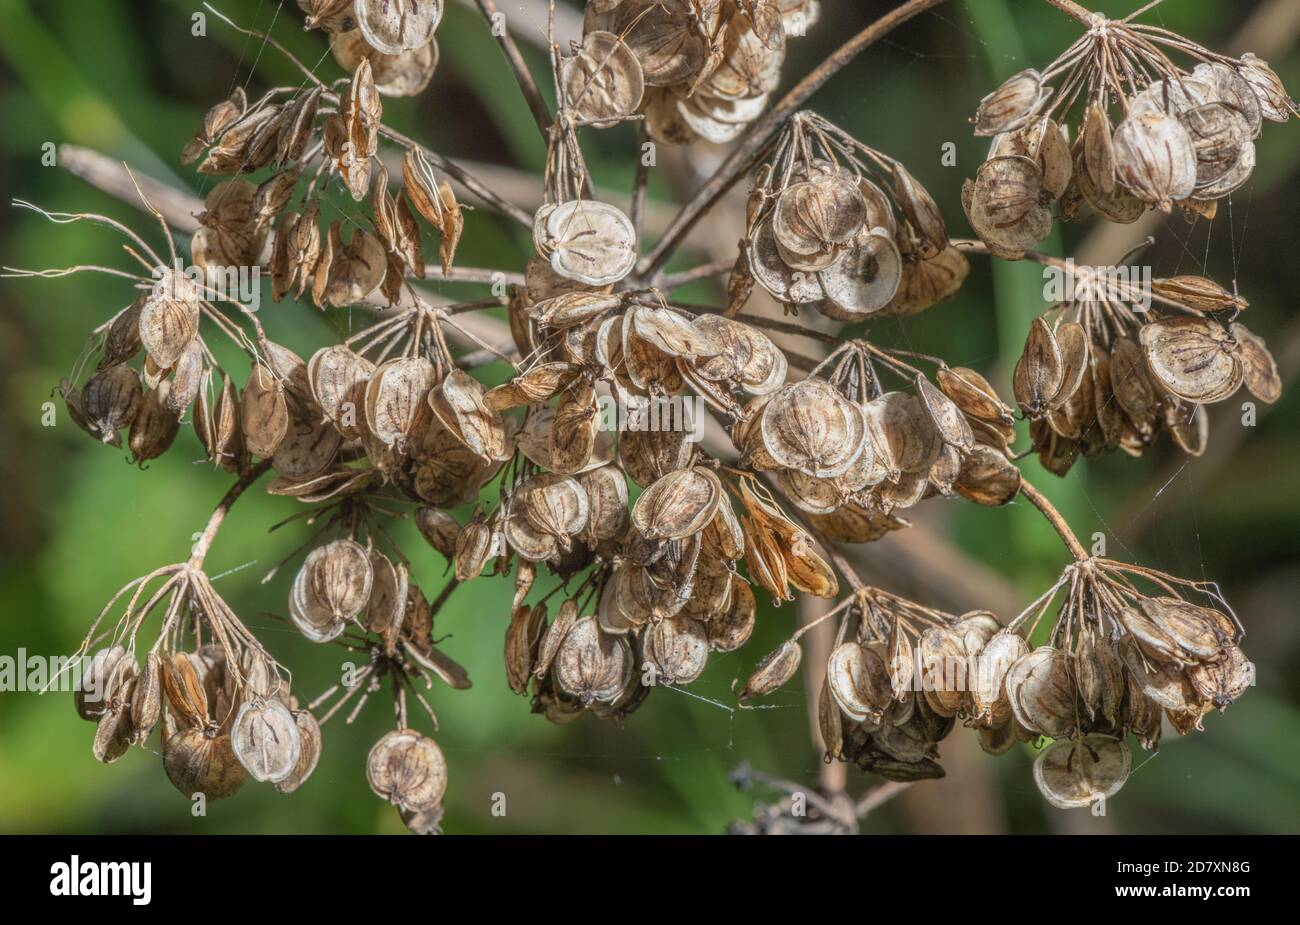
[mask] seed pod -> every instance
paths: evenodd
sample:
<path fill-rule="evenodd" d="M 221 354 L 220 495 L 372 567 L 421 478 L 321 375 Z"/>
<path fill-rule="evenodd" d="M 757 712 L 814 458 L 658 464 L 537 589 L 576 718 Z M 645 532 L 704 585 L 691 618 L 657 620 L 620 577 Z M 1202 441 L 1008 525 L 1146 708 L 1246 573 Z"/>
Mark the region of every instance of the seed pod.
<path fill-rule="evenodd" d="M 973 183 L 963 187 L 963 205 L 972 227 L 997 255 L 1019 260 L 1025 251 L 1035 246 L 1050 233 L 1052 226 L 1051 213 L 1042 205 L 1043 177 L 1041 168 L 1035 161 L 1023 156 L 1003 156 L 990 159 L 982 164 Z"/>
<path fill-rule="evenodd" d="M 394 55 L 384 54 L 369 44 L 359 29 L 335 33 L 330 40 L 331 51 L 339 65 L 349 72 L 355 72 L 362 60 L 368 60 L 371 66 L 376 91 L 383 96 L 406 97 L 418 95 L 427 87 L 435 72 L 439 59 L 439 47 L 435 37 L 417 48 Z"/>
<path fill-rule="evenodd" d="M 119 666 L 131 657 L 121 645 L 98 650 L 83 670 L 74 693 L 74 702 L 78 715 L 85 720 L 98 721 L 108 709 L 112 679 L 119 673 Z"/>
<path fill-rule="evenodd" d="M 866 218 L 866 202 L 854 179 L 836 174 L 823 174 L 787 187 L 777 199 L 773 222 L 774 234 L 779 247 L 799 264 L 794 268 L 809 271 L 823 269 L 839 254 L 838 247 L 846 245 L 861 231 Z"/>
<path fill-rule="evenodd" d="M 584 617 L 576 622 L 565 636 L 555 657 L 553 668 L 556 682 L 561 690 L 580 701 L 584 706 L 593 702 L 611 702 L 619 696 L 632 678 L 633 656 L 625 640 L 621 637 L 604 632 L 593 617 Z"/>
<path fill-rule="evenodd" d="M 369 558 L 373 579 L 363 625 L 369 630 L 381 636 L 389 647 L 395 643 L 403 624 L 410 591 L 409 569 L 405 562 L 394 565 L 387 557 L 377 550 L 372 550 Z"/>
<path fill-rule="evenodd" d="M 367 43 L 383 54 L 394 55 L 419 48 L 431 40 L 442 16 L 444 4 L 442 0 L 403 0 L 399 3 L 388 0 L 358 0 L 355 6 L 356 23 Z"/>
<path fill-rule="evenodd" d="M 1042 415 L 1062 388 L 1065 372 L 1060 350 L 1055 333 L 1042 317 L 1037 317 L 1031 324 L 1029 335 L 1013 375 L 1013 389 L 1017 402 L 1026 414 L 1035 417 Z"/>
<path fill-rule="evenodd" d="M 233 796 L 247 779 L 247 773 L 235 754 L 229 736 L 214 733 L 205 728 L 191 727 L 177 732 L 166 738 L 163 744 L 163 765 L 167 777 L 180 793 L 189 798 L 201 793 L 209 801 Z"/>
<path fill-rule="evenodd" d="M 486 461 L 505 461 L 512 455 L 513 449 L 504 421 L 499 413 L 488 408 L 484 400 L 485 390 L 477 380 L 460 369 L 452 369 L 439 385 L 429 391 L 428 402 L 434 414 L 447 430 L 469 450 Z"/>
<path fill-rule="evenodd" d="M 657 480 L 641 495 L 632 511 L 632 523 L 646 539 L 680 539 L 699 532 L 712 520 L 725 496 L 721 483 L 713 472 L 702 467 L 674 471 Z"/>
<path fill-rule="evenodd" d="M 1152 279 L 1151 286 L 1153 294 L 1162 298 L 1168 299 L 1197 312 L 1211 312 L 1231 309 L 1240 311 L 1249 306 L 1246 300 L 1235 295 L 1208 278 L 1197 276 L 1177 276 L 1165 279 Z"/>
<path fill-rule="evenodd" d="M 358 438 L 364 433 L 365 423 L 364 414 L 367 385 L 375 370 L 375 365 L 343 345 L 339 344 L 319 349 L 307 363 L 307 373 L 312 395 L 325 417 L 337 427 L 341 433 L 350 438 Z"/>
<path fill-rule="evenodd" d="M 781 389 L 764 407 L 759 421 L 762 445 L 771 458 L 779 464 L 818 478 L 831 478 L 844 474 L 869 444 L 865 418 L 860 406 L 850 401 L 823 380 L 807 379 Z"/>
<path fill-rule="evenodd" d="M 1084 163 L 1091 182 L 1097 189 L 1106 194 L 1112 193 L 1116 185 L 1115 166 L 1115 155 L 1110 124 L 1104 107 L 1099 102 L 1095 101 L 1089 104 L 1083 128 L 1083 149 Z"/>
<path fill-rule="evenodd" d="M 250 453 L 265 458 L 272 457 L 289 429 L 289 414 L 283 386 L 265 367 L 258 364 L 252 368 L 241 398 L 240 409 L 240 429 Z"/>
<path fill-rule="evenodd" d="M 373 579 L 373 572 L 365 550 L 353 540 L 341 539 L 317 548 L 310 553 L 295 578 L 290 598 L 290 615 L 295 625 L 309 639 L 315 642 L 327 642 L 342 633 L 348 622 L 358 615 L 370 597 Z"/>
<path fill-rule="evenodd" d="M 875 649 L 850 641 L 841 643 L 830 654 L 826 670 L 826 682 L 832 699 L 844 715 L 854 722 L 878 725 L 881 721 L 883 713 L 892 700 L 892 689 L 889 673 L 879 654 Z"/>
<path fill-rule="evenodd" d="M 1117 173 L 1120 181 L 1140 200 L 1169 213 L 1173 201 L 1190 198 L 1196 184 L 1197 174 L 1196 150 L 1186 129 L 1177 117 L 1158 111 L 1133 113 L 1116 127 L 1113 140 Z"/>
<path fill-rule="evenodd" d="M 461 529 L 459 524 L 453 516 L 445 511 L 427 506 L 421 506 L 415 510 L 414 522 L 422 536 L 429 545 L 449 560 L 454 558 Z"/>
<path fill-rule="evenodd" d="M 733 576 L 730 604 L 726 610 L 710 619 L 706 625 L 710 648 L 717 652 L 729 652 L 737 650 L 747 642 L 752 633 L 756 618 L 756 601 L 751 587 L 738 576 Z"/>
<path fill-rule="evenodd" d="M 462 530 L 456 542 L 455 561 L 457 579 L 462 582 L 470 580 L 480 575 L 488 559 L 500 553 L 501 535 L 476 515 Z"/>
<path fill-rule="evenodd" d="M 771 693 L 789 681 L 797 671 L 801 662 L 802 650 L 795 640 L 787 640 L 760 661 L 737 697 L 741 703 Z"/>
<path fill-rule="evenodd" d="M 160 368 L 171 368 L 198 333 L 201 292 L 196 283 L 185 275 L 168 270 L 155 285 L 154 291 L 146 301 L 139 315 L 139 330 L 140 342 L 148 354 Z"/>
<path fill-rule="evenodd" d="M 1144 325 L 1139 334 L 1148 369 L 1160 385 L 1180 398 L 1197 403 L 1210 403 L 1226 399 L 1238 389 L 1243 380 L 1242 364 L 1232 349 L 1232 337 L 1217 321 L 1202 317 L 1178 317 Z"/>
<path fill-rule="evenodd" d="M 539 253 L 549 258 L 552 269 L 561 276 L 592 286 L 604 286 L 624 278 L 633 268 L 637 258 L 635 230 L 626 215 L 611 205 L 593 200 L 570 200 L 555 206 L 545 206 L 536 214 L 534 234 Z"/>
<path fill-rule="evenodd" d="M 160 719 L 162 710 L 162 660 L 156 652 L 149 652 L 144 667 L 135 684 L 130 706 L 134 743 L 143 745 L 154 727 Z"/>
<path fill-rule="evenodd" d="M 254 700 L 245 702 L 239 709 L 230 733 L 231 745 L 237 758 L 254 780 L 276 783 L 287 778 L 295 769 L 301 755 L 301 745 L 297 723 L 287 707 L 278 701 L 255 696 Z"/>
<path fill-rule="evenodd" d="M 557 406 L 552 425 L 550 438 L 551 444 L 549 454 L 553 472 L 572 475 L 582 471 L 588 467 L 595 449 L 602 422 L 600 405 L 593 385 L 584 380 L 564 391 Z"/>
<path fill-rule="evenodd" d="M 1131 751 L 1126 743 L 1108 736 L 1089 735 L 1076 740 L 1055 742 L 1040 753 L 1033 765 L 1034 780 L 1045 799 L 1054 806 L 1064 809 L 1086 806 L 1097 800 L 1111 797 L 1121 789 L 1131 771 Z"/>
<path fill-rule="evenodd" d="M 1221 710 L 1233 702 L 1255 683 L 1255 668 L 1238 646 L 1232 645 L 1226 647 L 1221 658 L 1214 662 L 1193 665 L 1187 672 L 1188 680 L 1199 695 Z"/>
<path fill-rule="evenodd" d="M 1289 97 L 1280 79 L 1264 60 L 1249 52 L 1242 55 L 1239 61 L 1238 72 L 1247 81 L 1259 102 L 1263 117 L 1275 122 L 1286 122 L 1292 113 L 1300 113 L 1294 100 Z"/>
<path fill-rule="evenodd" d="M 641 104 L 644 88 L 644 74 L 640 63 L 626 43 L 613 33 L 598 30 L 585 32 L 581 50 L 575 55 L 562 59 L 559 74 L 560 85 L 566 100 L 576 117 L 599 128 L 612 126 L 634 114 Z"/>
<path fill-rule="evenodd" d="M 541 639 L 547 628 L 547 609 L 543 602 L 531 608 L 524 604 L 517 604 L 515 608 L 505 635 L 504 655 L 508 687 L 516 694 L 526 694 L 529 678 L 533 672 Z"/>
<path fill-rule="evenodd" d="M 271 458 L 272 464 L 279 475 L 287 479 L 304 481 L 315 478 L 325 472 L 335 460 L 343 439 L 338 431 L 321 417 L 317 409 L 295 403 L 290 418 L 290 425 Z"/>
<path fill-rule="evenodd" d="M 376 795 L 405 810 L 420 810 L 439 805 L 446 790 L 447 768 L 443 753 L 434 741 L 410 729 L 399 729 L 390 732 L 377 741 L 370 751 L 367 761 L 367 778 L 372 790 Z"/>
<path fill-rule="evenodd" d="M 539 644 L 537 655 L 532 672 L 539 678 L 544 678 L 549 671 L 564 639 L 577 620 L 578 609 L 576 600 L 566 599 L 562 604 L 554 620 L 547 626 Z"/>
<path fill-rule="evenodd" d="M 284 794 L 294 792 L 312 775 L 318 762 L 322 748 L 322 736 L 320 727 L 313 714 L 306 710 L 296 710 L 293 714 L 300 744 L 298 759 L 289 774 L 275 783 L 277 791 Z"/>
<path fill-rule="evenodd" d="M 851 248 L 832 264 L 817 273 L 817 278 L 827 299 L 817 303 L 818 310 L 829 317 L 852 323 L 883 309 L 893 300 L 901 285 L 904 268 L 903 260 L 895 241 L 879 228 L 857 238 Z"/>
<path fill-rule="evenodd" d="M 1229 332 L 1236 345 L 1236 354 L 1242 366 L 1244 384 L 1254 397 L 1267 403 L 1276 402 L 1281 396 L 1283 385 L 1277 365 L 1263 340 L 1251 332 L 1242 324 L 1234 323 L 1229 326 Z"/>
<path fill-rule="evenodd" d="M 971 696 L 974 715 L 986 727 L 1004 726 L 1011 718 L 1011 706 L 1006 686 L 1006 679 L 1012 665 L 1030 651 L 1023 636 L 1013 632 L 998 632 L 979 651 L 974 664 L 976 675 L 973 680 Z"/>
<path fill-rule="evenodd" d="M 964 672 L 965 653 L 962 640 L 955 631 L 940 627 L 930 627 L 923 632 L 918 642 L 918 656 L 921 666 L 921 684 L 924 701 L 934 713 L 942 717 L 953 717 L 964 708 L 967 699 L 963 684 L 958 681 Z"/>
<path fill-rule="evenodd" d="M 1169 639 L 1184 658 L 1201 661 L 1215 661 L 1221 656 L 1224 647 L 1235 640 L 1237 630 L 1228 619 L 1217 610 L 1197 606 L 1176 597 L 1141 598 L 1138 603 L 1142 612 L 1159 630 L 1164 637 Z M 1138 641 L 1141 646 L 1143 641 L 1139 636 Z M 1147 653 L 1155 658 L 1155 653 Z"/>
<path fill-rule="evenodd" d="M 1044 85 L 1043 78 L 1039 72 L 1031 68 L 1015 74 L 982 100 L 972 121 L 976 135 L 986 137 L 1016 130 L 1028 124 L 1051 96 L 1054 89 Z"/>
<path fill-rule="evenodd" d="M 1070 669 L 1070 659 L 1066 654 L 1049 646 L 1042 646 L 1018 659 L 1008 670 L 1005 685 L 1011 708 L 1016 720 L 1031 731 L 1056 738 L 1064 737 L 1076 726 L 1076 685 Z"/>
<path fill-rule="evenodd" d="M 121 432 L 130 428 L 142 404 L 143 395 L 139 375 L 129 367 L 121 365 L 108 368 L 95 374 L 84 386 L 79 397 L 79 409 L 87 424 L 91 433 L 96 435 L 105 443 L 120 447 L 121 441 Z"/>
<path fill-rule="evenodd" d="M 818 727 L 825 750 L 824 760 L 831 761 L 844 757 L 845 750 L 844 719 L 839 707 L 831 692 L 829 678 L 823 680 L 818 703 Z"/>
<path fill-rule="evenodd" d="M 1125 687 L 1122 663 L 1119 658 L 1114 642 L 1106 632 L 1088 624 L 1083 629 L 1074 655 L 1075 669 L 1081 700 L 1090 717 L 1101 724 L 1113 725 L 1119 718 Z"/>
<path fill-rule="evenodd" d="M 134 738 L 134 734 L 129 707 L 129 702 L 136 678 L 132 677 L 128 681 L 125 689 L 119 693 L 119 702 L 105 712 L 98 722 L 92 746 L 93 757 L 102 763 L 110 764 L 122 757 L 128 750 Z M 120 697 L 126 697 L 125 702 L 121 702 Z"/>
<path fill-rule="evenodd" d="M 642 638 L 642 650 L 643 664 L 653 669 L 655 684 L 681 685 L 688 684 L 698 679 L 706 666 L 709 649 L 709 641 L 705 624 L 688 616 L 680 614 L 646 626 Z"/>
<path fill-rule="evenodd" d="M 138 463 L 159 457 L 169 448 L 179 431 L 180 422 L 177 414 L 166 407 L 166 398 L 170 390 L 170 384 L 164 381 L 159 387 L 146 393 L 132 422 L 128 444 L 134 461 Z"/>
<path fill-rule="evenodd" d="M 192 164 L 209 144 L 220 136 L 243 115 L 247 108 L 246 94 L 242 87 L 237 87 L 231 96 L 211 108 L 205 115 L 202 127 L 183 149 L 180 162 L 184 165 Z"/>

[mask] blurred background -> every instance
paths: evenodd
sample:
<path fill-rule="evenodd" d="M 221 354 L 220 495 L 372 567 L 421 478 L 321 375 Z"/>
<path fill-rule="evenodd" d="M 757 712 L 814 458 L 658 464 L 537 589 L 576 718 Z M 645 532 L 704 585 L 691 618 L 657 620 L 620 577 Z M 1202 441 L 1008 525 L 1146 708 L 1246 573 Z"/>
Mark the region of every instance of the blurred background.
<path fill-rule="evenodd" d="M 1244 648 L 1258 665 L 1258 686 L 1189 739 L 1167 734 L 1158 755 L 1135 753 L 1135 773 L 1101 818 L 1049 808 L 1033 788 L 1027 747 L 990 759 L 960 727 L 941 747 L 948 778 L 914 786 L 863 821 L 866 832 L 1294 832 L 1300 830 L 1300 436 L 1295 388 L 1243 428 L 1239 397 L 1213 410 L 1209 453 L 1188 461 L 1165 440 L 1138 461 L 1114 453 L 1054 478 L 1030 458 L 1023 465 L 1086 540 L 1102 532 L 1112 555 L 1194 578 L 1216 578 L 1249 631 Z M 483 579 L 457 591 L 437 622 L 444 649 L 471 670 L 473 690 L 431 692 L 451 773 L 444 829 L 454 833 L 716 833 L 778 796 L 760 787 L 743 793 L 728 778 L 740 763 L 808 788 L 825 772 L 810 739 L 805 685 L 797 679 L 757 710 L 735 710 L 730 686 L 797 625 L 798 607 L 763 604 L 754 638 L 740 652 L 714 658 L 691 694 L 659 690 L 621 729 L 588 717 L 564 727 L 550 725 L 507 689 L 500 656 L 512 582 Z M 166 456 L 140 468 L 80 433 L 57 401 L 58 426 L 42 427 L 42 405 L 73 366 L 88 332 L 131 299 L 125 281 L 86 274 L 58 280 L 0 280 L 0 655 L 72 653 L 99 608 L 127 580 L 182 558 L 226 485 L 207 465 L 188 425 Z M 211 182 L 179 165 L 178 154 L 208 108 L 240 84 L 250 93 L 301 80 L 289 62 L 208 15 L 205 36 L 192 35 L 195 0 L 0 0 L 0 199 L 25 198 L 53 210 L 107 212 L 156 240 L 156 229 L 134 208 L 41 161 L 45 143 L 84 145 L 171 185 L 201 193 Z M 388 703 L 376 697 L 352 726 L 332 719 L 317 773 L 291 797 L 253 784 L 199 818 L 164 778 L 157 753 L 136 749 L 109 767 L 91 758 L 92 726 L 76 718 L 68 694 L 0 693 L 0 832 L 404 832 L 396 813 L 368 791 L 364 755 L 392 721 Z M 818 93 L 810 105 L 866 142 L 903 160 L 939 201 L 953 236 L 969 236 L 957 192 L 986 154 L 966 123 L 982 95 L 1018 69 L 1045 65 L 1078 36 L 1078 25 L 1040 0 L 953 0 L 887 37 Z M 1044 250 L 1114 264 L 1148 231 L 1158 240 L 1143 259 L 1160 275 L 1203 271 L 1249 298 L 1248 326 L 1267 340 L 1292 387 L 1300 360 L 1296 208 L 1300 200 L 1300 126 L 1266 124 L 1253 180 L 1211 222 L 1190 226 L 1178 217 L 1143 230 L 1061 226 Z M 1050 584 L 1066 560 L 1058 540 L 1027 504 L 997 510 L 935 499 L 914 510 L 916 525 L 855 553 L 881 586 L 952 611 L 989 607 L 1007 619 Z M 415 100 L 385 100 L 386 122 L 482 173 L 504 197 L 535 208 L 544 149 L 494 42 L 473 5 L 450 0 L 438 36 L 442 57 L 431 88 Z M 348 653 L 308 643 L 282 621 L 292 569 L 261 586 L 259 576 L 306 539 L 306 527 L 267 528 L 295 511 L 295 502 L 252 492 L 236 506 L 208 561 L 220 591 L 294 675 L 299 694 L 309 699 L 334 682 Z M 973 273 L 957 298 L 912 319 L 879 323 L 871 337 L 984 370 L 1005 394 L 1030 319 L 1043 309 L 1041 268 L 972 257 Z M 1168 0 L 1146 17 L 1220 51 L 1257 51 L 1300 95 L 1300 4 L 1293 0 Z M 0 264 L 27 268 L 126 263 L 113 232 L 0 209 Z M 218 0 L 217 7 L 244 25 L 268 31 L 328 80 L 342 75 L 320 33 L 304 33 L 294 0 Z M 782 82 L 788 86 L 894 1 L 823 0 L 821 22 L 791 44 Z M 529 243 L 513 228 L 481 209 L 469 215 L 458 264 L 521 271 Z M 714 168 L 722 151 L 662 152 L 651 179 L 650 231 Z M 636 127 L 628 125 L 583 137 L 598 193 L 625 201 L 636 163 Z M 271 337 L 308 356 L 337 330 L 310 306 L 272 305 L 267 291 L 262 316 Z M 543 3 L 500 0 L 529 62 L 542 74 Z M 696 262 L 734 252 L 742 215 L 732 200 L 693 239 Z M 408 527 L 402 535 L 424 592 L 433 597 L 446 581 L 444 565 Z M 560 2 L 559 39 L 575 38 L 579 4 Z M 441 285 L 430 273 L 431 286 L 461 300 L 487 295 L 483 287 Z M 856 797 L 881 782 L 849 767 L 846 788 Z M 685 294 L 696 302 L 720 297 L 710 282 Z M 1123 16 L 1137 3 L 1107 1 L 1100 11 Z M 945 143 L 956 144 L 957 165 L 941 164 Z M 495 793 L 506 794 L 506 815 L 491 814 Z"/>

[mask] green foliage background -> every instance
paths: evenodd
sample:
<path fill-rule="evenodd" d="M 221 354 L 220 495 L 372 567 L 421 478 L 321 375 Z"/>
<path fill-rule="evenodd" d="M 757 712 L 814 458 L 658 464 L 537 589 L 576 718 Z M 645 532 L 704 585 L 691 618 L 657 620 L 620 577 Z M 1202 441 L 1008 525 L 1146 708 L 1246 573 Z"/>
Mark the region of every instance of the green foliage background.
<path fill-rule="evenodd" d="M 1106 531 L 1119 555 L 1189 576 L 1218 578 L 1249 630 L 1245 649 L 1258 662 L 1259 686 L 1200 735 L 1167 742 L 1111 803 L 1105 825 L 1111 831 L 1288 832 L 1300 831 L 1300 629 L 1295 598 L 1300 570 L 1297 397 L 1289 392 L 1220 468 L 1189 463 L 1168 485 L 1158 481 L 1174 455 L 1165 443 L 1141 460 L 1106 457 L 1057 480 L 1028 460 L 1025 469 L 1065 511 L 1082 537 Z M 758 794 L 736 792 L 726 776 L 741 761 L 811 786 L 818 774 L 799 683 L 770 698 L 775 709 L 732 712 L 679 693 L 658 692 L 622 730 L 589 719 L 558 728 L 533 715 L 504 685 L 500 652 L 512 583 L 482 579 L 456 593 L 436 628 L 476 680 L 472 692 L 433 691 L 451 776 L 445 828 L 452 832 L 709 833 L 747 815 Z M 139 470 L 117 450 L 96 446 L 69 422 L 60 402 L 57 427 L 42 427 L 42 405 L 72 365 L 88 330 L 130 299 L 123 283 L 85 275 L 56 281 L 3 281 L 0 305 L 0 655 L 68 653 L 107 598 L 127 580 L 186 555 L 191 538 L 224 490 L 187 426 L 171 453 Z M 179 166 L 176 156 L 207 107 L 247 80 L 250 92 L 299 80 L 287 62 L 209 17 L 207 38 L 191 37 L 192 0 L 0 0 L 0 192 L 58 210 L 107 212 L 151 234 L 141 214 L 39 160 L 44 142 L 86 144 L 159 178 L 201 190 L 204 179 Z M 291 798 L 254 784 L 198 819 L 164 778 L 156 754 L 137 750 L 108 768 L 90 757 L 91 727 L 75 717 L 68 695 L 0 694 L 0 832 L 398 832 L 397 814 L 370 795 L 363 774 L 365 752 L 390 722 L 389 707 L 378 697 L 351 727 L 336 718 L 326 728 L 324 757 L 312 781 Z M 967 234 L 957 191 L 985 154 L 965 124 L 982 94 L 1015 69 L 1048 62 L 1078 34 L 1075 24 L 1039 0 L 953 0 L 870 50 L 814 98 L 812 106 L 875 146 L 901 158 L 936 196 L 955 236 Z M 386 101 L 386 119 L 445 154 L 539 170 L 544 150 L 479 13 L 451 1 L 438 35 L 443 56 L 431 90 L 417 100 Z M 1267 124 L 1254 179 L 1215 223 L 1208 270 L 1222 282 L 1237 278 L 1252 304 L 1246 320 L 1295 371 L 1300 264 L 1295 259 L 1300 128 Z M 282 622 L 290 571 L 262 587 L 257 578 L 306 537 L 301 525 L 265 534 L 295 503 L 251 492 L 236 508 L 208 561 L 213 573 L 257 562 L 218 581 L 218 588 L 295 674 L 296 687 L 310 697 L 334 681 L 346 652 L 312 646 Z M 974 272 L 959 298 L 915 319 L 881 324 L 872 336 L 986 370 L 1003 384 L 1042 297 L 1039 268 L 974 260 Z M 975 559 L 1007 576 L 1027 603 L 1059 571 L 1064 555 L 1050 530 L 1024 505 L 997 511 L 938 501 L 930 520 Z M 57 226 L 8 208 L 0 213 L 0 263 L 24 268 L 125 261 L 111 232 L 86 226 Z M 1088 824 L 1046 807 L 1032 789 L 1028 750 L 983 762 L 999 828 L 1021 832 L 1060 831 Z M 305 35 L 293 0 L 221 0 L 219 7 L 242 23 L 268 29 L 328 78 L 341 75 L 319 33 Z M 823 21 L 792 45 L 784 73 L 787 86 L 893 1 L 823 0 Z M 1239 0 L 1168 0 L 1150 19 L 1220 48 L 1257 5 Z M 794 608 L 768 609 L 746 649 L 714 660 L 693 692 L 731 705 L 730 685 L 794 626 Z M 461 263 L 522 270 L 525 237 L 481 210 L 470 215 Z M 586 150 L 599 187 L 628 188 L 636 160 L 633 128 L 586 135 Z M 310 307 L 269 303 L 262 315 L 272 337 L 308 355 L 337 329 Z M 1195 271 L 1206 255 L 1205 234 L 1174 219 L 1150 254 L 1157 274 Z M 881 832 L 943 829 L 944 809 L 916 793 L 873 814 L 865 828 Z M 427 551 L 416 555 L 417 577 L 430 595 L 444 582 L 443 564 Z M 1300 94 L 1300 57 L 1291 44 L 1271 61 L 1293 91 Z M 1124 526 L 1147 505 L 1156 509 L 1151 528 L 1136 537 Z M 1069 254 L 1087 229 L 1067 226 L 1054 246 Z M 656 171 L 651 192 L 662 199 L 680 195 Z M 958 166 L 940 166 L 941 145 L 955 142 Z M 851 768 L 849 789 L 857 793 L 876 783 Z M 507 794 L 507 816 L 489 813 L 496 792 Z M 1228 414 L 1211 440 L 1240 424 Z M 1123 15 L 1130 4 L 1106 2 L 1104 12 Z M 692 298 L 717 298 L 705 285 Z"/>

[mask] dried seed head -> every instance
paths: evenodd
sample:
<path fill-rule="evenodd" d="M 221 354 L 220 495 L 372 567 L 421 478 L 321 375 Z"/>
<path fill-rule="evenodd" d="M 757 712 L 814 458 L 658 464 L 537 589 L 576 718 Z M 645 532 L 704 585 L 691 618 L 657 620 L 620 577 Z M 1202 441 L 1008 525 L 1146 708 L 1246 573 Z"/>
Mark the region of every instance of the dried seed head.
<path fill-rule="evenodd" d="M 301 744 L 297 724 L 289 709 L 277 700 L 269 699 L 256 695 L 253 700 L 244 702 L 235 718 L 230 734 L 231 746 L 240 762 L 253 780 L 276 783 L 287 778 L 294 771 L 301 755 Z"/>
<path fill-rule="evenodd" d="M 206 728 L 192 727 L 177 732 L 166 738 L 163 744 L 163 764 L 166 775 L 179 792 L 188 798 L 200 793 L 210 800 L 222 799 L 234 795 L 247 779 L 247 773 L 235 754 L 229 735 L 216 734 Z"/>
<path fill-rule="evenodd" d="M 1055 742 L 1040 753 L 1033 766 L 1034 779 L 1042 795 L 1054 806 L 1064 809 L 1086 806 L 1098 800 L 1112 796 L 1122 788 L 1131 770 L 1131 751 L 1126 743 L 1108 736 L 1088 735 L 1076 740 Z"/>
<path fill-rule="evenodd" d="M 738 695 L 738 699 L 743 703 L 748 700 L 771 693 L 789 681 L 797 671 L 801 662 L 802 651 L 798 643 L 792 640 L 787 640 L 761 660 Z"/>
<path fill-rule="evenodd" d="M 370 751 L 367 761 L 367 778 L 372 791 L 379 797 L 405 810 L 427 810 L 441 803 L 447 784 L 447 766 L 442 751 L 434 741 L 412 730 L 399 729 L 390 732 L 377 741 Z"/>
<path fill-rule="evenodd" d="M 1034 69 L 1027 69 L 1014 75 L 982 100 L 976 114 L 972 119 L 976 136 L 992 136 L 1018 129 L 1029 123 L 1052 95 L 1054 89 L 1044 84 L 1042 75 Z"/>
<path fill-rule="evenodd" d="M 312 551 L 297 574 L 291 591 L 289 608 L 292 621 L 305 636 L 315 642 L 327 642 L 342 633 L 347 623 L 359 614 L 372 594 L 373 573 L 369 558 L 363 548 L 351 539 L 333 541 Z"/>
<path fill-rule="evenodd" d="M 79 408 L 91 433 L 97 436 L 105 443 L 117 446 L 121 445 L 121 432 L 131 427 L 143 403 L 143 394 L 139 375 L 129 367 L 123 365 L 111 367 L 95 374 L 84 386 L 80 395 Z"/>
<path fill-rule="evenodd" d="M 319 760 L 322 748 L 322 736 L 320 727 L 313 714 L 306 710 L 295 710 L 293 714 L 300 745 L 298 759 L 291 771 L 284 777 L 275 783 L 277 791 L 283 794 L 294 792 L 312 775 Z"/>
<path fill-rule="evenodd" d="M 633 655 L 623 637 L 606 633 L 593 617 L 585 617 L 575 622 L 565 636 L 555 657 L 553 668 L 556 682 L 562 690 L 585 705 L 594 702 L 612 702 L 623 692 L 633 677 Z"/>
<path fill-rule="evenodd" d="M 1113 141 L 1117 171 L 1120 182 L 1137 198 L 1166 212 L 1170 211 L 1173 201 L 1187 199 L 1192 195 L 1197 179 L 1197 163 L 1196 148 L 1187 130 L 1177 117 L 1163 112 L 1154 111 L 1132 114 L 1117 126 Z"/>
<path fill-rule="evenodd" d="M 642 655 L 644 664 L 653 670 L 656 684 L 685 685 L 698 679 L 706 666 L 709 649 L 709 640 L 705 624 L 686 615 L 680 614 L 646 626 L 642 638 Z"/>

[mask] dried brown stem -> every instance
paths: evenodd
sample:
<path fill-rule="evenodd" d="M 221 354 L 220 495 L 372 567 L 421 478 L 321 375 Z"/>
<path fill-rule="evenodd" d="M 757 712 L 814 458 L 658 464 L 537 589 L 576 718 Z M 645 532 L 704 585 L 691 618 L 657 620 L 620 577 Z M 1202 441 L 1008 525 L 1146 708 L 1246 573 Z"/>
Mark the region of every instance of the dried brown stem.
<path fill-rule="evenodd" d="M 749 169 L 791 116 L 822 86 L 863 51 L 894 29 L 923 12 L 941 4 L 945 0 L 909 0 L 900 6 L 876 20 L 846 42 L 794 87 L 761 119 L 750 125 L 728 157 L 682 209 L 650 254 L 638 264 L 637 273 L 642 280 L 652 279 L 672 255 L 690 230 Z"/>
<path fill-rule="evenodd" d="M 1093 13 L 1072 0 L 1046 0 L 1049 4 L 1063 11 L 1079 22 L 1087 26 L 1091 26 L 1094 17 Z"/>
<path fill-rule="evenodd" d="M 227 514 L 238 498 L 254 483 L 271 468 L 271 460 L 264 460 L 241 475 L 223 497 L 211 515 L 203 531 L 193 547 L 189 565 L 196 569 L 201 569 L 205 558 Z"/>
<path fill-rule="evenodd" d="M 501 29 L 499 35 L 494 27 L 494 19 L 501 16 L 492 0 L 475 0 L 503 51 L 506 61 L 515 77 L 525 101 L 531 112 L 544 141 L 549 141 L 552 117 L 536 83 L 525 61 L 508 28 Z"/>
<path fill-rule="evenodd" d="M 1080 543 L 1065 519 L 1046 497 L 1030 483 L 1022 477 L 1020 489 L 1020 493 L 1039 510 L 1057 532 L 1075 559 L 1081 563 L 1091 557 Z"/>

